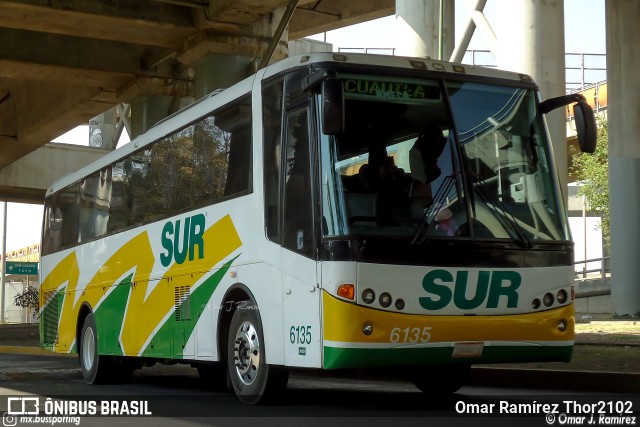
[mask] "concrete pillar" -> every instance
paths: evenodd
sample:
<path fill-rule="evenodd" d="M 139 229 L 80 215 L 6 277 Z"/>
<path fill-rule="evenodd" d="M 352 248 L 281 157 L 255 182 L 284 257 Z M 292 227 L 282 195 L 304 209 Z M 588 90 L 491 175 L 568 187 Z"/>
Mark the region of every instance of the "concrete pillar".
<path fill-rule="evenodd" d="M 549 1 L 545 0 L 500 1 L 501 15 L 509 18 L 498 20 L 494 23 L 498 40 L 497 64 L 499 68 L 531 75 L 540 88 L 543 99 L 565 95 L 564 0 Z M 547 121 L 553 143 L 556 165 L 560 180 L 560 186 L 566 202 L 568 181 L 565 118 L 564 109 L 559 109 L 547 115 Z"/>
<path fill-rule="evenodd" d="M 252 74 L 251 66 L 253 60 L 249 57 L 238 55 L 210 54 L 199 59 L 195 65 L 195 78 L 194 97 L 198 99 L 217 89 L 223 89 L 231 86 L 244 78 Z"/>
<path fill-rule="evenodd" d="M 133 99 L 131 103 L 131 139 L 135 138 L 149 129 L 156 123 L 166 117 L 171 113 L 171 105 L 173 104 L 174 98 L 170 96 L 160 96 L 140 95 Z"/>
<path fill-rule="evenodd" d="M 640 2 L 636 0 L 605 1 L 606 15 L 608 101 L 608 130 L 611 238 L 612 301 L 614 313 L 623 316 L 640 314 L 640 222 L 640 103 L 638 99 L 640 84 L 637 77 L 640 72 L 640 34 L 638 28 L 640 13 Z"/>
<path fill-rule="evenodd" d="M 89 146 L 99 148 L 110 151 L 115 149 L 117 145 L 116 136 L 116 124 L 117 122 L 116 107 L 114 107 L 93 118 L 89 122 Z"/>
<path fill-rule="evenodd" d="M 404 56 L 429 57 L 433 59 L 448 60 L 455 46 L 455 0 L 396 0 L 395 44 L 396 48 L 396 55 Z M 440 4 L 443 4 L 443 42 L 441 47 L 439 38 L 440 30 Z"/>
<path fill-rule="evenodd" d="M 179 88 L 174 89 L 168 88 L 159 96 L 157 89 L 147 87 L 143 82 L 138 82 L 129 89 L 136 95 L 131 104 L 131 136 L 134 138 L 149 129 L 155 123 L 185 104 L 183 100 L 199 99 L 217 89 L 229 87 L 255 72 L 254 64 L 259 61 L 267 50 L 270 39 L 276 30 L 287 8 L 280 7 L 237 34 L 220 34 L 203 31 L 186 41 L 176 54 L 176 59 L 187 69 L 195 71 L 193 94 L 185 99 L 184 91 Z M 287 56 L 287 41 L 288 33 L 286 29 L 275 46 L 272 63 Z"/>

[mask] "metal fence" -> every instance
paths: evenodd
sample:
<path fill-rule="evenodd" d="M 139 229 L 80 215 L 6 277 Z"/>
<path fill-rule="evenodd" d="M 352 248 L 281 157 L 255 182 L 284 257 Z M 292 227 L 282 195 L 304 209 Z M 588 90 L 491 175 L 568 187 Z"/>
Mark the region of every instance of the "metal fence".
<path fill-rule="evenodd" d="M 573 265 L 578 266 L 582 265 L 582 269 L 575 269 L 576 279 L 580 280 L 591 279 L 600 279 L 610 277 L 611 273 L 610 261 L 610 257 L 600 257 L 602 258 L 597 258 L 580 261 L 576 261 Z M 588 264 L 593 263 L 599 263 L 599 268 L 589 268 Z"/>
<path fill-rule="evenodd" d="M 606 54 L 584 53 L 565 53 L 565 66 L 566 92 L 573 92 L 582 90 L 606 80 Z M 466 51 L 464 56 L 462 62 L 467 64 L 493 68 L 498 66 L 491 51 L 482 49 L 471 49 Z M 370 47 L 339 47 L 337 51 L 342 52 L 371 53 L 390 55 L 394 56 L 396 48 Z"/>

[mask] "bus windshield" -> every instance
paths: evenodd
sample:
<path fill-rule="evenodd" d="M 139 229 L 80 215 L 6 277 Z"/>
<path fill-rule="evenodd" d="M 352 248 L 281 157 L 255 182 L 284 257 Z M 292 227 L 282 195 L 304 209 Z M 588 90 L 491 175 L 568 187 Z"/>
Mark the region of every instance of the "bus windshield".
<path fill-rule="evenodd" d="M 408 239 L 413 243 L 442 238 L 509 239 L 528 247 L 535 240 L 568 240 L 568 232 L 554 183 L 546 132 L 542 118 L 537 113 L 535 91 L 525 88 L 466 82 L 446 82 L 400 78 L 361 76 L 342 76 L 345 95 L 345 130 L 342 134 L 321 137 L 321 178 L 323 213 L 323 230 L 325 237 L 354 236 L 385 236 Z"/>

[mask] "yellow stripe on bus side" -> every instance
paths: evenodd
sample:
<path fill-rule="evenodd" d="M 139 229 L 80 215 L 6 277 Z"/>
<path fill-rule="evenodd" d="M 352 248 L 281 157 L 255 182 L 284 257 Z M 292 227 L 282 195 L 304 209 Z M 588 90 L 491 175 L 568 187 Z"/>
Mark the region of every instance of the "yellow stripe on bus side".
<path fill-rule="evenodd" d="M 481 341 L 508 341 L 512 342 L 551 341 L 563 342 L 573 341 L 575 320 L 573 304 L 544 312 L 513 315 L 485 316 L 451 316 L 413 315 L 384 311 L 360 306 L 340 300 L 323 291 L 324 340 L 333 342 L 369 344 L 374 343 L 423 343 Z M 557 327 L 559 320 L 565 320 L 567 324 L 566 332 L 560 332 Z M 362 331 L 364 324 L 371 324 L 373 331 L 368 337 Z"/>
<path fill-rule="evenodd" d="M 79 268 L 75 250 L 59 263 L 43 281 L 42 286 L 43 292 L 54 290 L 66 283 L 65 296 L 59 322 L 57 351 L 69 351 L 76 335 L 76 323 L 81 305 L 86 301 L 93 309 L 111 286 L 127 272 L 135 269 L 132 285 L 132 290 L 124 318 L 122 333 L 123 351 L 125 355 L 136 355 L 162 320 L 173 307 L 174 299 L 173 287 L 169 287 L 169 279 L 181 274 L 180 285 L 192 286 L 209 270 L 241 246 L 241 240 L 229 215 L 227 215 L 206 230 L 203 236 L 205 254 L 203 258 L 172 265 L 147 297 L 147 290 L 155 259 L 154 253 L 146 231 L 131 239 L 109 258 L 83 290 L 76 303 L 76 293 L 79 275 Z"/>
<path fill-rule="evenodd" d="M 125 355 L 136 355 L 143 350 L 143 346 L 154 330 L 158 327 L 160 322 L 174 305 L 173 287 L 169 286 L 168 278 L 176 276 L 179 270 L 184 270 L 186 263 L 193 274 L 183 276 L 180 281 L 181 286 L 192 286 L 210 269 L 241 246 L 240 238 L 229 216 L 227 215 L 207 230 L 203 237 L 205 252 L 205 257 L 199 260 L 188 261 L 180 265 L 174 263 L 165 274 L 163 278 L 147 298 L 147 283 L 139 283 L 133 288 L 125 317 L 121 339 Z"/>

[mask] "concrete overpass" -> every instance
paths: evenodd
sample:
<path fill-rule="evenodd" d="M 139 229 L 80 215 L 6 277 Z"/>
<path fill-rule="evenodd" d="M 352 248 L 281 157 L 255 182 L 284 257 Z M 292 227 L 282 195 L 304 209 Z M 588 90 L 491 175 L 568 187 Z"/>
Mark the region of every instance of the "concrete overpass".
<path fill-rule="evenodd" d="M 122 102 L 129 102 L 140 96 L 194 97 L 198 89 L 193 69 L 201 58 L 208 54 L 241 55 L 259 61 L 266 50 L 284 13 L 289 0 L 218 0 L 134 0 L 123 2 L 102 1 L 62 0 L 53 2 L 45 0 L 0 0 L 0 167 L 4 167 L 42 146 L 59 135 Z M 281 36 L 275 50 L 274 61 L 287 54 L 283 41 L 391 14 L 395 11 L 395 0 L 370 0 L 362 3 L 343 0 L 300 0 L 289 23 L 288 33 Z"/>

